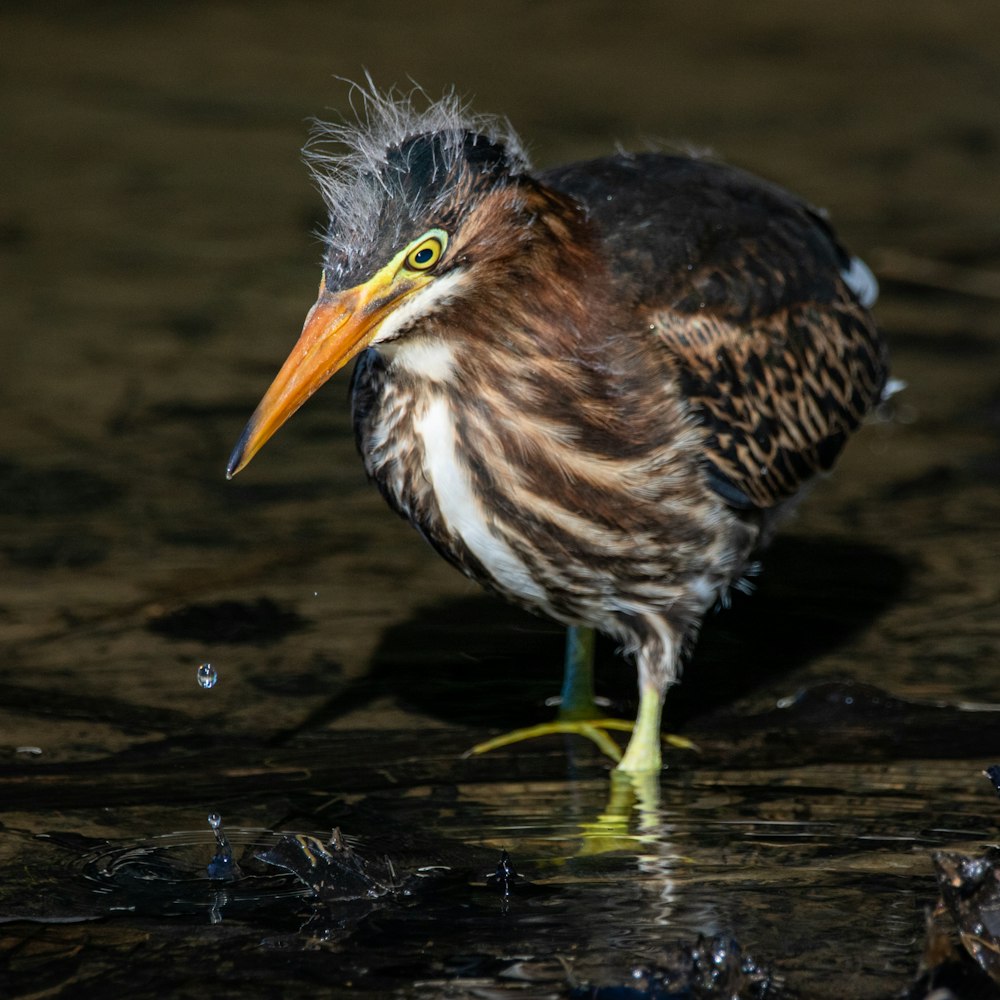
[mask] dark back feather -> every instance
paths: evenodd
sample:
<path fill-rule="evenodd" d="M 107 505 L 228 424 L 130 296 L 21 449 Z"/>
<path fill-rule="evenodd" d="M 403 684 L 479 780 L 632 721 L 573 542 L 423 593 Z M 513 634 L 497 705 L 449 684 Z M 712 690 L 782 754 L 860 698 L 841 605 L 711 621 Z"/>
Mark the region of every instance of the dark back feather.
<path fill-rule="evenodd" d="M 844 277 L 852 264 L 823 215 L 784 190 L 731 167 L 695 158 L 647 154 L 615 156 L 550 171 L 541 180 L 584 205 L 605 249 L 617 292 L 635 310 L 635 321 L 663 340 L 692 413 L 705 429 L 704 465 L 710 485 L 727 504 L 740 509 L 769 508 L 792 496 L 816 472 L 830 467 L 850 433 L 879 399 L 887 374 L 886 350 L 872 318 Z"/>

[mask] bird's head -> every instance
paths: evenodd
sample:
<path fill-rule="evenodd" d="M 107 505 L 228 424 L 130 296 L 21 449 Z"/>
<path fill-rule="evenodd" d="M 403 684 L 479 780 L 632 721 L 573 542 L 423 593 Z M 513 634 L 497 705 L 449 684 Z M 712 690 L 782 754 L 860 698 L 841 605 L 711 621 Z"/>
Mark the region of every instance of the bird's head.
<path fill-rule="evenodd" d="M 231 478 L 323 383 L 364 349 L 403 337 L 421 321 L 467 292 L 504 255 L 517 254 L 517 229 L 492 224 L 522 207 L 520 185 L 526 182 L 527 161 L 517 138 L 504 121 L 470 116 L 453 96 L 418 111 L 408 98 L 381 97 L 373 91 L 362 91 L 366 113 L 359 124 L 319 125 L 306 153 L 329 212 L 324 267 L 318 298 L 306 318 L 300 338 L 249 421 L 229 460 L 227 475 Z"/>

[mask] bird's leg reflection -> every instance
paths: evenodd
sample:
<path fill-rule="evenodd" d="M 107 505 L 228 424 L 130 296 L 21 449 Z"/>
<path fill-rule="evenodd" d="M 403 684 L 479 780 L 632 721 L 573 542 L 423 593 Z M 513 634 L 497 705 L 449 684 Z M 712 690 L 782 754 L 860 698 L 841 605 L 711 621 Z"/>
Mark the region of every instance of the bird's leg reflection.
<path fill-rule="evenodd" d="M 608 800 L 604 810 L 592 821 L 580 824 L 583 841 L 579 855 L 591 855 L 620 850 L 635 850 L 636 843 L 650 842 L 659 838 L 661 827 L 659 774 L 650 773 L 633 773 L 614 771 L 611 776 Z M 633 814 L 637 818 L 633 829 Z"/>
<path fill-rule="evenodd" d="M 677 869 L 691 865 L 693 860 L 679 853 L 674 840 L 677 817 L 668 817 L 661 807 L 659 775 L 648 773 L 637 774 L 615 771 L 611 777 L 609 796 L 604 811 L 591 823 L 581 824 L 582 839 L 577 855 L 581 857 L 613 852 L 631 855 L 640 878 L 637 883 L 642 887 L 644 900 L 644 920 L 666 927 L 673 925 L 678 905 Z"/>

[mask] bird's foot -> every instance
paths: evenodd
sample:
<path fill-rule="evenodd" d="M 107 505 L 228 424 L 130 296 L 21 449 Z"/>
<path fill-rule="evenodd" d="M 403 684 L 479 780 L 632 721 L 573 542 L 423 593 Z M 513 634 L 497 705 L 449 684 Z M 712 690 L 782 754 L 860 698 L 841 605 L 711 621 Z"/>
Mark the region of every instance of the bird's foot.
<path fill-rule="evenodd" d="M 565 734 L 583 736 L 594 742 L 601 751 L 617 763 L 622 760 L 622 751 L 610 736 L 608 731 L 632 732 L 635 724 L 628 720 L 603 717 L 595 717 L 588 719 L 558 719 L 550 722 L 515 730 L 476 744 L 463 755 L 467 757 L 481 754 L 516 743 L 548 735 Z M 671 746 L 681 749 L 697 749 L 694 743 L 684 737 L 672 734 L 661 734 L 661 740 Z"/>

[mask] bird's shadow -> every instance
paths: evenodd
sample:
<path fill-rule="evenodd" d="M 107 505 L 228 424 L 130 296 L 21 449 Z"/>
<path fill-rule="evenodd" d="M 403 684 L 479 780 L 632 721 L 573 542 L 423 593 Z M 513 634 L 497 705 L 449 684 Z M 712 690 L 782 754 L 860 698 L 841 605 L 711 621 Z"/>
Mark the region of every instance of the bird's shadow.
<path fill-rule="evenodd" d="M 767 553 L 763 573 L 755 579 L 752 594 L 734 593 L 732 607 L 708 615 L 681 684 L 671 690 L 668 709 L 672 729 L 707 711 L 717 710 L 792 672 L 865 630 L 904 593 L 910 569 L 898 555 L 884 548 L 835 539 L 786 537 L 777 541 Z M 560 688 L 565 629 L 485 595 L 435 603 L 385 632 L 364 677 L 349 684 L 296 727 L 296 733 L 318 728 L 380 697 L 391 696 L 400 706 L 451 724 L 508 729 L 550 719 L 554 710 L 545 704 Z M 635 669 L 618 655 L 612 643 L 601 640 L 597 651 L 597 689 L 612 701 L 612 714 L 632 715 L 636 699 Z"/>

